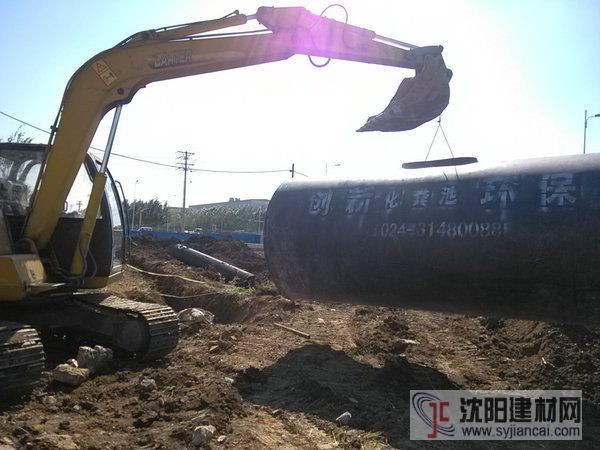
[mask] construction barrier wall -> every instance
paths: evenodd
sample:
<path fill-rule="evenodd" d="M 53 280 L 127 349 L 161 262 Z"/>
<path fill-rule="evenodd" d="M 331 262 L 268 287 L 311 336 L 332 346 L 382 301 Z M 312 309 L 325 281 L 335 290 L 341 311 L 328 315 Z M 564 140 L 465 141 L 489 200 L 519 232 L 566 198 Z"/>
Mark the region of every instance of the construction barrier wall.
<path fill-rule="evenodd" d="M 182 240 L 186 240 L 194 236 L 209 236 L 218 239 L 222 239 L 227 237 L 231 237 L 247 243 L 258 244 L 262 244 L 262 235 L 257 233 L 203 233 L 205 234 L 189 233 L 170 232 L 162 231 L 136 231 L 130 230 L 130 236 L 138 236 L 148 234 L 162 238 L 171 238 L 173 237 Z"/>

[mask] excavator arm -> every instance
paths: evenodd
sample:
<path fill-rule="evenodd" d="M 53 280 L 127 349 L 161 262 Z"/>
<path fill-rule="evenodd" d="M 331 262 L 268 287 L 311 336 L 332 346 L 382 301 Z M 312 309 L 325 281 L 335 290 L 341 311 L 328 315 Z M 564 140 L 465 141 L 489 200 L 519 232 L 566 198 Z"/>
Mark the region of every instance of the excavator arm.
<path fill-rule="evenodd" d="M 51 139 L 45 164 L 24 230 L 24 237 L 33 241 L 39 250 L 46 247 L 56 226 L 66 198 L 101 120 L 106 113 L 116 106 L 128 103 L 139 89 L 152 82 L 284 60 L 296 54 L 316 56 L 412 69 L 416 71 L 416 78 L 404 80 L 390 105 L 380 114 L 371 118 L 361 130 L 393 131 L 411 129 L 439 115 L 448 104 L 450 71 L 446 69 L 441 55 L 442 47 L 417 47 L 377 36 L 375 32 L 312 14 L 302 7 L 280 8 L 262 7 L 252 16 L 235 13 L 220 19 L 194 23 L 137 33 L 114 47 L 95 56 L 78 69 L 67 85 Z M 213 31 L 242 25 L 253 18 L 266 27 L 263 31 L 249 33 L 207 34 Z M 90 202 L 87 213 L 93 222 L 98 207 Z"/>

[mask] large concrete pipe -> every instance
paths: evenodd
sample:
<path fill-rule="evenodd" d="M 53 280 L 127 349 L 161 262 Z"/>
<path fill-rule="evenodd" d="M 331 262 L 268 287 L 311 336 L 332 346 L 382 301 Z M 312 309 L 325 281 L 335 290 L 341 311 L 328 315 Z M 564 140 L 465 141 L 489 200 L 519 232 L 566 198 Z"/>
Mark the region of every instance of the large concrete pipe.
<path fill-rule="evenodd" d="M 396 180 L 309 181 L 285 182 L 272 197 L 266 216 L 264 247 L 270 273 L 279 289 L 290 298 L 308 298 L 322 301 L 381 305 L 492 316 L 600 324 L 600 154 L 520 160 L 493 166 L 479 164 L 407 170 L 404 178 Z"/>

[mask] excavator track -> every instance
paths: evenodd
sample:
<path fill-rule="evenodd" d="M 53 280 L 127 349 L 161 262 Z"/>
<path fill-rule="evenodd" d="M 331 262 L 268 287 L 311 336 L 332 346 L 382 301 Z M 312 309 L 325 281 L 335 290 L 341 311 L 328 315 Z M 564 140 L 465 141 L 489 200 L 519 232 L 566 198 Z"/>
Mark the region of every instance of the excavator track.
<path fill-rule="evenodd" d="M 161 305 L 144 303 L 123 299 L 115 296 L 101 297 L 93 295 L 81 295 L 76 301 L 83 309 L 93 313 L 115 325 L 110 328 L 113 332 L 111 336 L 105 336 L 109 338 L 120 348 L 139 357 L 150 359 L 159 358 L 168 354 L 176 347 L 179 337 L 179 322 L 175 313 L 171 308 Z"/>
<path fill-rule="evenodd" d="M 45 357 L 42 344 L 36 330 L 28 326 L 12 322 L 0 321 L 0 398 L 17 395 L 29 391 L 37 385 L 45 364 Z"/>

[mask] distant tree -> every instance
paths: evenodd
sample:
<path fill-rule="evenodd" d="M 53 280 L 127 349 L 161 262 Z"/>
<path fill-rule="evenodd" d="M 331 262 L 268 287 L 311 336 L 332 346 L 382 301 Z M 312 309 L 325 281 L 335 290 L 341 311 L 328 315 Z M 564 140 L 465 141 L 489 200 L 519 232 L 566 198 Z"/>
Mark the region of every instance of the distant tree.
<path fill-rule="evenodd" d="M 159 227 L 167 223 L 168 219 L 168 208 L 166 203 L 162 204 L 156 198 L 149 201 L 136 200 L 134 209 L 133 207 L 133 203 L 126 202 L 126 207 L 130 225 L 131 225 L 133 211 L 135 208 L 135 214 L 134 227 L 136 229 L 140 226 L 144 226 Z"/>
<path fill-rule="evenodd" d="M 260 228 L 261 232 L 266 210 L 265 207 L 245 206 L 236 207 L 213 207 L 200 210 L 186 209 L 186 230 L 201 228 L 208 233 L 214 229 L 218 231 L 242 231 L 257 232 Z M 134 230 L 141 226 L 150 226 L 156 229 L 175 231 L 181 228 L 181 210 L 169 211 L 169 207 L 167 202 L 161 204 L 157 198 L 149 201 L 135 200 L 135 207 L 130 202 L 125 202 L 130 226 L 132 222 L 132 212 L 135 208 L 135 217 Z M 142 220 L 140 224 L 140 214 Z"/>
<path fill-rule="evenodd" d="M 264 221 L 265 208 L 245 205 L 238 207 L 214 207 L 203 209 L 198 211 L 188 210 L 186 223 L 188 229 L 201 228 L 206 231 L 210 231 L 216 228 L 219 231 L 244 231 L 255 232 L 259 230 L 259 219 Z"/>
<path fill-rule="evenodd" d="M 33 139 L 32 137 L 29 137 L 21 130 L 22 126 L 19 126 L 13 133 L 6 138 L 6 142 L 11 143 L 31 143 Z M 0 143 L 1 142 L 5 141 L 1 138 L 0 139 Z"/>
<path fill-rule="evenodd" d="M 30 143 L 32 140 L 32 138 L 26 136 L 22 130 L 20 126 L 18 129 L 6 138 L 6 142 L 13 143 Z M 0 158 L 0 176 L 7 176 L 8 172 L 12 166 L 12 162 L 3 158 Z M 4 141 L 1 137 L 0 142 Z"/>

